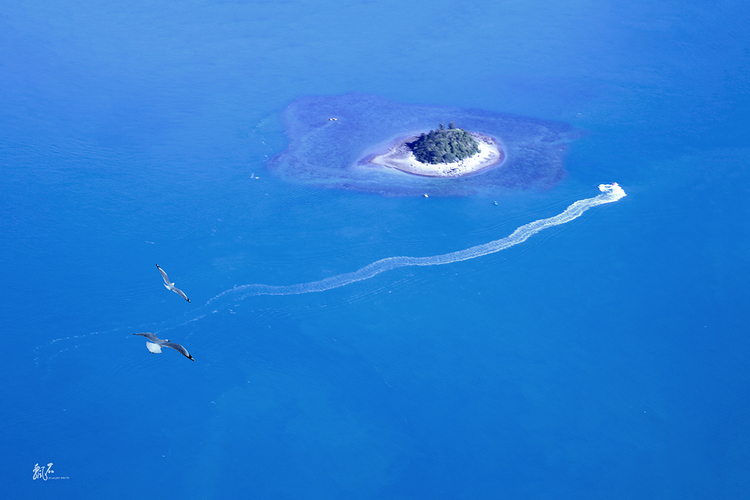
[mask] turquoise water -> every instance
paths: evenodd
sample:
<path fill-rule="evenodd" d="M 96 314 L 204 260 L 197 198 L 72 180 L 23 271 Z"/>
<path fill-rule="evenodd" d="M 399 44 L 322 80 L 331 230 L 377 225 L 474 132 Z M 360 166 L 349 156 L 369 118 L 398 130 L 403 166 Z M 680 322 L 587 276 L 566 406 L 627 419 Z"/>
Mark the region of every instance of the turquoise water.
<path fill-rule="evenodd" d="M 747 330 L 748 223 L 748 8 L 740 2 L 548 2 L 370 2 L 58 3 L 6 2 L 0 20 L 0 264 L 3 350 L 0 475 L 7 498 L 644 498 L 743 498 L 749 488 Z M 351 94 L 375 96 L 399 106 L 446 107 L 559 124 L 580 134 L 565 145 L 563 178 L 557 184 L 453 196 L 389 195 L 301 182 L 268 169 L 296 138 L 284 124 L 285 109 L 309 96 L 327 100 Z M 558 215 L 574 202 L 599 195 L 598 184 L 618 182 L 628 195 L 498 252 L 444 265 L 399 267 L 326 291 L 288 295 L 243 295 L 243 285 L 293 286 L 340 278 L 385 258 L 440 256 L 506 238 L 521 226 Z M 136 333 L 146 331 L 185 345 L 195 363 L 171 351 L 152 356 Z M 192 302 L 165 290 L 154 264 L 161 265 Z M 322 144 L 324 156 L 335 166 L 335 148 Z M 384 127 L 362 121 L 364 136 Z M 34 466 L 55 470 L 34 480 Z"/>

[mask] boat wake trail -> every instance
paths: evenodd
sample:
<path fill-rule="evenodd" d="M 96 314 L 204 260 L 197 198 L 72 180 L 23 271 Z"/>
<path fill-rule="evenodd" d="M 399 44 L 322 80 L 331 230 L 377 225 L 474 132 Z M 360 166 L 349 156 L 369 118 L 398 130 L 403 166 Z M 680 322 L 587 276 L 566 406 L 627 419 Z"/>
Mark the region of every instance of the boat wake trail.
<path fill-rule="evenodd" d="M 563 212 L 555 216 L 535 221 L 520 227 L 507 237 L 465 249 L 437 256 L 419 257 L 392 257 L 381 259 L 353 272 L 341 274 L 318 281 L 291 285 L 279 286 L 259 284 L 241 285 L 225 291 L 208 301 L 209 303 L 225 295 L 240 293 L 244 296 L 275 295 L 289 295 L 321 292 L 371 278 L 381 273 L 398 268 L 410 266 L 428 266 L 441 265 L 473 259 L 503 250 L 523 242 L 533 235 L 547 228 L 567 223 L 579 217 L 587 210 L 596 206 L 617 201 L 627 195 L 617 183 L 599 185 L 600 195 L 577 201 L 572 204 Z"/>

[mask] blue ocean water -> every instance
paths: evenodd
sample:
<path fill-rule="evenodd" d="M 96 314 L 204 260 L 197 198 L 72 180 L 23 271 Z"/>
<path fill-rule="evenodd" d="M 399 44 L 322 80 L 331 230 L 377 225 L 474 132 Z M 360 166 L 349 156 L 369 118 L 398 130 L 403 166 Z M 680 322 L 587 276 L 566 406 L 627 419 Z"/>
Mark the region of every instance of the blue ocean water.
<path fill-rule="evenodd" d="M 96 2 L 83 4 L 62 0 L 37 4 L 10 0 L 0 13 L 0 305 L 3 340 L 0 458 L 3 498 L 592 498 L 625 499 L 745 498 L 750 487 L 748 332 L 745 319 L 750 233 L 748 226 L 750 10 L 743 2 L 454 2 Z M 386 196 L 354 190 L 330 189 L 274 176 L 267 164 L 293 141 L 280 118 L 290 104 L 306 96 L 343 96 L 356 92 L 410 105 L 476 109 L 568 124 L 583 133 L 567 145 L 564 180 L 548 188 L 456 197 Z M 447 265 L 397 268 L 325 292 L 250 297 L 230 290 L 249 284 L 296 285 L 336 277 L 392 256 L 438 256 L 505 238 L 523 225 L 560 214 L 573 202 L 599 195 L 598 184 L 618 182 L 628 195 L 496 253 Z M 136 333 L 145 330 L 185 345 L 195 363 L 172 351 L 152 356 Z M 163 267 L 192 303 L 164 289 L 155 264 Z"/>

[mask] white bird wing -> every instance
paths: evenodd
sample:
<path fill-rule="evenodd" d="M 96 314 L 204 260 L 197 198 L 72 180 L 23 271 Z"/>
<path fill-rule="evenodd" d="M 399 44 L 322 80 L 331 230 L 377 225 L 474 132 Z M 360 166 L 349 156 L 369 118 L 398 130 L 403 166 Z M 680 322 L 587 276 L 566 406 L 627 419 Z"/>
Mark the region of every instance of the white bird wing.
<path fill-rule="evenodd" d="M 145 332 L 141 333 L 135 333 L 131 335 L 137 335 L 142 336 L 155 343 L 159 344 L 159 343 L 163 341 L 157 337 L 156 336 L 156 335 L 150 332 Z"/>
<path fill-rule="evenodd" d="M 156 266 L 158 269 L 163 279 L 167 285 L 171 285 L 168 276 L 164 270 L 157 264 Z"/>
<path fill-rule="evenodd" d="M 154 343 L 147 341 L 146 344 L 147 349 L 153 354 L 154 353 L 161 353 L 161 348 L 159 344 Z"/>
<path fill-rule="evenodd" d="M 186 295 L 186 294 L 176 287 L 173 286 L 172 288 L 172 292 L 173 291 L 179 295 L 187 301 L 190 302 L 189 298 Z"/>
<path fill-rule="evenodd" d="M 177 351 L 189 359 L 194 360 L 187 350 L 181 345 L 177 343 L 171 342 L 166 342 L 161 345 L 164 347 L 168 347 L 173 349 Z"/>

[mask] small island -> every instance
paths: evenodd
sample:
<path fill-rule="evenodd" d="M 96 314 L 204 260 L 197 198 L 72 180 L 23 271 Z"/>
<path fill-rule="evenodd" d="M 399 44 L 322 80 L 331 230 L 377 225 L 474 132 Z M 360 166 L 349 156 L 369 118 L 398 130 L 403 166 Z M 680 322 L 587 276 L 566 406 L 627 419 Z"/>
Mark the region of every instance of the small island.
<path fill-rule="evenodd" d="M 581 134 L 568 124 L 490 111 L 441 106 L 402 104 L 377 96 L 362 94 L 350 94 L 339 96 L 303 96 L 288 105 L 281 116 L 288 142 L 285 150 L 268 160 L 267 167 L 269 172 L 285 181 L 322 188 L 353 190 L 388 196 L 473 196 L 478 194 L 495 197 L 508 192 L 550 188 L 565 177 L 564 158 L 567 145 Z M 441 120 L 449 130 L 448 123 L 454 120 L 456 126 L 466 130 L 479 145 L 479 153 L 452 163 L 430 163 L 417 161 L 410 146 L 424 133 L 436 128 Z M 257 128 L 257 133 L 276 134 L 265 126 Z"/>
<path fill-rule="evenodd" d="M 437 130 L 431 130 L 428 134 L 422 133 L 417 140 L 410 144 L 413 153 L 416 159 L 423 163 L 435 164 L 442 163 L 453 163 L 470 157 L 479 152 L 479 143 L 466 131 L 456 127 L 453 121 L 446 130 L 442 122 Z"/>
<path fill-rule="evenodd" d="M 457 128 L 452 121 L 446 130 L 442 122 L 436 130 L 399 140 L 388 152 L 374 157 L 369 162 L 378 165 L 396 169 L 412 174 L 431 177 L 456 177 L 466 175 L 499 163 L 504 156 L 497 142 L 491 137 Z"/>

